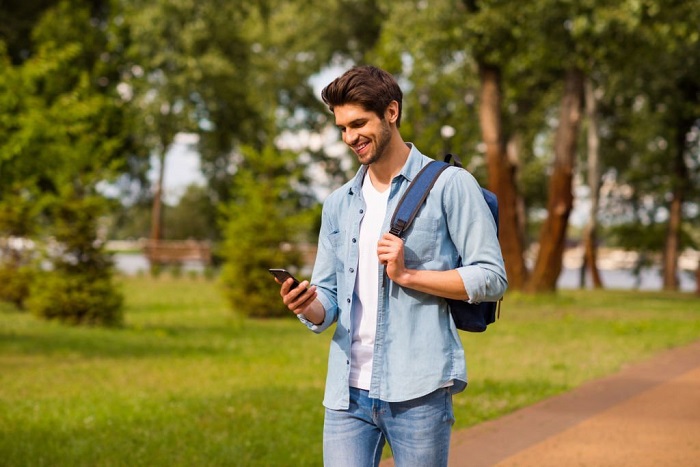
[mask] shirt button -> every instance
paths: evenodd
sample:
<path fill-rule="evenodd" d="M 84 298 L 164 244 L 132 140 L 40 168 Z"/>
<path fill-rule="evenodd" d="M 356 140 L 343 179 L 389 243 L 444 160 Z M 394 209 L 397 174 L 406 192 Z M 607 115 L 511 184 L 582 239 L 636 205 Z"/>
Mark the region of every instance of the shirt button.
<path fill-rule="evenodd" d="M 357 238 L 353 238 L 352 241 L 354 243 L 356 243 L 357 240 L 355 239 Z"/>
<path fill-rule="evenodd" d="M 350 268 L 349 271 L 350 273 L 354 273 L 354 268 Z"/>
<path fill-rule="evenodd" d="M 351 301 L 351 300 L 349 297 L 347 300 L 347 303 L 350 303 Z"/>
<path fill-rule="evenodd" d="M 359 213 L 362 214 L 364 213 L 364 210 L 362 209 L 360 209 Z"/>

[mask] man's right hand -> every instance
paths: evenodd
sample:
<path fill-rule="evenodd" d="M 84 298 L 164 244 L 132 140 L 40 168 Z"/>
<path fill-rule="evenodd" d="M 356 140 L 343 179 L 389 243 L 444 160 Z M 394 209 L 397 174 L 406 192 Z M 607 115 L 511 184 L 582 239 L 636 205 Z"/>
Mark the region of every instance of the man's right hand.
<path fill-rule="evenodd" d="M 298 287 L 292 289 L 293 279 L 290 278 L 281 284 L 280 292 L 283 302 L 287 308 L 297 315 L 303 314 L 304 318 L 315 324 L 319 324 L 324 321 L 325 313 L 321 304 L 316 299 L 317 297 L 316 286 L 312 286 L 308 281 L 301 282 Z"/>

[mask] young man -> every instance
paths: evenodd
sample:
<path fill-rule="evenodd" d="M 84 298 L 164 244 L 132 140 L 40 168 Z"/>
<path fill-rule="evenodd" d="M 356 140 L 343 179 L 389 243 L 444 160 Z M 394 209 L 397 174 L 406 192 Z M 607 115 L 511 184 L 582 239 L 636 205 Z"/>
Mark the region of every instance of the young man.
<path fill-rule="evenodd" d="M 317 334 L 336 324 L 330 350 L 325 394 L 324 465 L 365 467 L 378 464 L 385 441 L 389 442 L 397 466 L 446 466 L 452 425 L 452 395 L 465 389 L 467 383 L 464 351 L 444 297 L 475 302 L 498 299 L 506 290 L 507 282 L 494 222 L 476 181 L 467 171 L 452 167 L 441 175 L 404 239 L 388 234 L 390 218 L 401 196 L 421 168 L 431 160 L 400 136 L 402 92 L 392 75 L 373 66 L 354 67 L 328 85 L 321 96 L 333 113 L 344 142 L 352 149 L 362 166 L 353 179 L 328 197 L 324 204 L 318 248 L 311 284 L 306 281 L 291 290 L 291 279 L 283 283 L 280 291 L 284 304 Z"/>

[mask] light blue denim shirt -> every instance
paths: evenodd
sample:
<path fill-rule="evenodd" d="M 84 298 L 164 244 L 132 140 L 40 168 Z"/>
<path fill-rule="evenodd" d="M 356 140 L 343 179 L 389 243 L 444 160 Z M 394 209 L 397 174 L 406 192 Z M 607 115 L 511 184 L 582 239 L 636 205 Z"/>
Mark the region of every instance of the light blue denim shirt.
<path fill-rule="evenodd" d="M 465 389 L 467 380 L 464 350 L 444 299 L 399 286 L 384 276 L 383 265 L 376 271 L 379 290 L 379 302 L 373 364 L 369 396 L 390 402 L 410 400 L 428 394 L 450 382 L 454 394 Z M 450 167 L 439 178 L 411 227 L 404 235 L 404 256 L 406 267 L 412 269 L 441 270 L 458 269 L 471 302 L 500 299 L 507 288 L 505 269 L 496 233 L 496 226 L 475 179 L 466 170 Z M 329 196 L 324 203 L 317 255 L 311 282 L 317 286 L 318 298 L 326 312 L 324 322 L 316 326 L 300 315 L 300 320 L 318 334 L 336 323 L 336 328 L 330 347 L 324 405 L 332 410 L 348 409 L 352 329 L 351 315 L 358 264 L 358 242 L 360 226 L 365 210 L 361 186 L 368 167 L 362 166 L 354 178 Z M 392 180 L 383 231 L 388 231 L 391 217 L 401 196 L 421 168 L 431 160 L 409 143 L 410 154 L 401 172 Z"/>

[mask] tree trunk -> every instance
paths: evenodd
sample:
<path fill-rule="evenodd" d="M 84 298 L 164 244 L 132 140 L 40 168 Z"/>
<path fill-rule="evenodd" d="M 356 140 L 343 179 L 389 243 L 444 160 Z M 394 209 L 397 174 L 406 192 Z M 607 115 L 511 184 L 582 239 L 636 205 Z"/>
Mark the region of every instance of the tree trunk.
<path fill-rule="evenodd" d="M 163 220 L 162 207 L 163 189 L 165 166 L 165 156 L 166 158 L 165 150 L 162 150 L 160 157 L 160 161 L 159 174 L 153 200 L 151 218 L 151 229 L 150 240 L 155 243 L 162 239 L 163 235 Z"/>
<path fill-rule="evenodd" d="M 677 273 L 678 268 L 678 264 L 680 228 L 682 216 L 682 199 L 678 187 L 674 191 L 669 211 L 669 218 L 664 246 L 663 257 L 663 290 L 678 290 L 679 285 L 679 281 Z"/>
<path fill-rule="evenodd" d="M 547 209 L 548 215 L 540 233 L 538 255 L 533 272 L 527 285 L 527 290 L 535 292 L 551 292 L 556 290 L 556 284 L 562 268 L 562 262 L 569 216 L 573 205 L 572 183 L 576 152 L 576 143 L 581 114 L 583 87 L 583 73 L 577 69 L 572 69 L 566 73 L 564 94 L 562 98 L 558 128 L 555 137 L 555 152 L 553 172 L 550 178 Z"/>
<path fill-rule="evenodd" d="M 519 290 L 524 287 L 528 274 L 524 258 L 523 236 L 520 228 L 523 224 L 519 218 L 518 195 L 515 181 L 517 166 L 509 160 L 501 123 L 502 118 L 501 73 L 498 67 L 480 63 L 481 92 L 479 110 L 479 116 L 482 135 L 486 148 L 486 156 L 489 175 L 488 188 L 498 196 L 499 206 L 499 238 L 509 283 L 510 290 Z"/>
<path fill-rule="evenodd" d="M 676 140 L 672 182 L 673 190 L 671 203 L 669 207 L 669 218 L 663 252 L 663 290 L 678 290 L 679 286 L 678 269 L 678 259 L 680 252 L 680 237 L 682 221 L 682 207 L 690 181 L 689 170 L 685 162 L 684 155 L 686 147 L 686 136 L 688 132 L 694 125 L 694 119 L 686 119 L 680 118 L 677 124 Z"/>
<path fill-rule="evenodd" d="M 600 187 L 600 165 L 597 101 L 593 84 L 589 77 L 584 82 L 586 115 L 588 123 L 587 136 L 587 165 L 588 169 L 587 180 L 590 191 L 590 207 L 589 216 L 583 234 L 585 260 L 584 265 L 590 272 L 593 288 L 598 289 L 604 288 L 597 264 L 597 247 L 598 211 Z"/>

